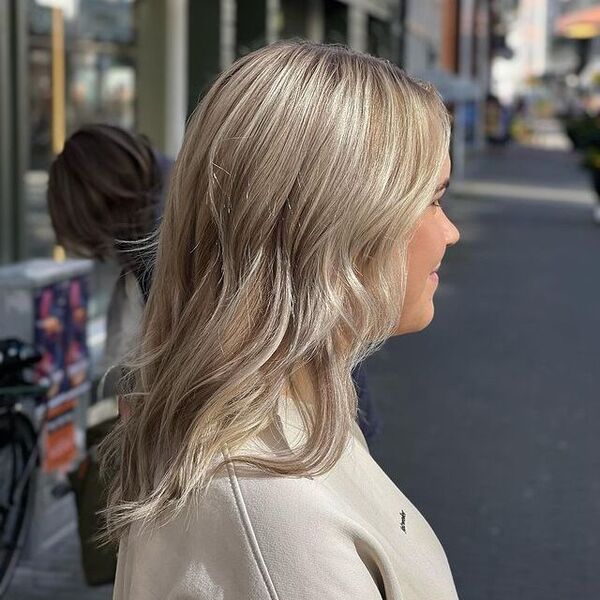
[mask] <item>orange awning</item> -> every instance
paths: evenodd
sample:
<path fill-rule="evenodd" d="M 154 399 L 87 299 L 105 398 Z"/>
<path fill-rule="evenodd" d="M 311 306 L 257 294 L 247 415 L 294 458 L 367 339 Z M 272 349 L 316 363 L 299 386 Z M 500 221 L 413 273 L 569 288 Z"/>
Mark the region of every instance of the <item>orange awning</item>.
<path fill-rule="evenodd" d="M 578 39 L 586 39 L 595 37 L 600 35 L 600 4 L 588 8 L 575 11 L 566 14 L 556 20 L 555 25 L 555 30 L 558 35 L 569 38 Z"/>

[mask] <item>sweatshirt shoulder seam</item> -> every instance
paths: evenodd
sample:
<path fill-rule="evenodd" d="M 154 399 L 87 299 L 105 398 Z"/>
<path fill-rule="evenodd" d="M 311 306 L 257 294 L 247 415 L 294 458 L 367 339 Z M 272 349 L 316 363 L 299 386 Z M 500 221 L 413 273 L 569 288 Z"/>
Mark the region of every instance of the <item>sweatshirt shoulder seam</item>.
<path fill-rule="evenodd" d="M 238 512 L 246 538 L 250 546 L 255 563 L 261 575 L 262 580 L 267 590 L 271 600 L 280 600 L 270 575 L 250 519 L 236 473 L 233 463 L 227 463 L 228 477 L 229 482 L 235 501 Z M 229 453 L 225 452 L 227 458 L 229 458 Z"/>

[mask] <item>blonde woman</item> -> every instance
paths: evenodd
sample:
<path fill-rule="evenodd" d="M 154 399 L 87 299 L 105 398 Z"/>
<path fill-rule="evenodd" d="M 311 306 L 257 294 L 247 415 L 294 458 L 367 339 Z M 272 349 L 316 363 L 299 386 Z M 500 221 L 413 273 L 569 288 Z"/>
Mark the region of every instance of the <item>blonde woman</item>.
<path fill-rule="evenodd" d="M 175 167 L 159 240 L 155 277 L 144 319 L 141 352 L 133 367 L 136 392 L 129 398 L 130 415 L 113 434 L 105 450 L 116 475 L 107 514 L 109 531 L 120 543 L 114 600 L 382 600 L 452 600 L 456 592 L 444 550 L 426 521 L 372 459 L 357 425 L 357 403 L 351 369 L 390 336 L 421 330 L 432 321 L 438 270 L 447 247 L 457 242 L 460 235 L 439 204 L 449 176 L 449 119 L 438 93 L 427 84 L 416 81 L 389 62 L 340 47 L 301 42 L 279 42 L 243 57 L 220 76 L 193 114 Z"/>

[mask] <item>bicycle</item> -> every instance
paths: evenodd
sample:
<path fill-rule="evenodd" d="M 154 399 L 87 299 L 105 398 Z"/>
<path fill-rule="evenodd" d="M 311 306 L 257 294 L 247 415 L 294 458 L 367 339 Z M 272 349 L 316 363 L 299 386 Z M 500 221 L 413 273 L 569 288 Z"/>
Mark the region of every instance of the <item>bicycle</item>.
<path fill-rule="evenodd" d="M 28 370 L 40 360 L 41 356 L 33 347 L 16 339 L 0 340 L 0 598 L 6 592 L 25 542 L 33 514 L 37 468 L 40 462 L 39 433 L 43 426 L 36 430 L 32 421 L 23 410 L 25 401 L 34 401 L 44 396 L 48 386 L 33 383 Z"/>

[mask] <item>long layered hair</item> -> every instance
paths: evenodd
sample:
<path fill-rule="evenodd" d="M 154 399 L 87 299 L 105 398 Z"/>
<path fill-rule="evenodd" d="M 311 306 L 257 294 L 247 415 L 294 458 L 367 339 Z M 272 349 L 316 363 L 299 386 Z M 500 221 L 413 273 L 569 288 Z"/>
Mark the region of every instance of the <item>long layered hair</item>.
<path fill-rule="evenodd" d="M 317 475 L 331 469 L 345 448 L 358 406 L 350 375 L 353 367 L 392 334 L 398 323 L 405 292 L 408 242 L 432 197 L 449 144 L 449 116 L 438 93 L 429 85 L 413 79 L 392 63 L 339 46 L 287 41 L 269 45 L 242 58 L 221 74 L 193 113 L 175 166 L 159 238 L 153 284 L 144 318 L 140 351 L 130 366 L 135 388 L 130 400 L 131 415 L 114 430 L 104 447 L 105 465 L 115 473 L 107 512 L 109 532 L 118 538 L 133 521 L 152 522 L 179 511 L 194 492 L 205 490 L 220 466 L 232 459 L 275 475 Z M 303 442 L 289 452 L 260 455 L 234 451 L 271 425 L 283 396 L 296 403 L 307 433 Z"/>

